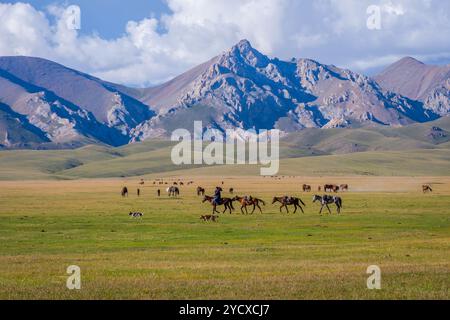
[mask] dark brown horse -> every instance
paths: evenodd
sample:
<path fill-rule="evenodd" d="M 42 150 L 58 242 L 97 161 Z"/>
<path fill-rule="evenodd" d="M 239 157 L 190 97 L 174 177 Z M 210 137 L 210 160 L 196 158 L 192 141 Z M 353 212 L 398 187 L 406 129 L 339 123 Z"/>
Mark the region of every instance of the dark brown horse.
<path fill-rule="evenodd" d="M 339 186 L 331 184 L 326 184 L 324 187 L 324 191 L 327 192 L 332 192 L 337 193 L 339 190 L 340 189 Z"/>
<path fill-rule="evenodd" d="M 341 184 L 340 187 L 341 191 L 348 191 L 349 189 L 349 185 L 347 184 Z"/>
<path fill-rule="evenodd" d="M 122 191 L 121 192 L 122 197 L 128 197 L 129 191 L 128 193 L 128 189 L 127 187 L 123 187 Z"/>
<path fill-rule="evenodd" d="M 221 204 L 218 204 L 214 201 L 214 197 L 209 196 L 205 195 L 203 200 L 202 203 L 209 202 L 213 207 L 213 216 L 215 213 L 219 213 L 221 212 L 217 211 L 217 206 L 222 206 L 222 204 L 225 208 L 223 212 L 221 213 L 225 213 L 228 209 L 230 214 L 232 214 L 232 211 L 234 211 L 233 202 L 235 200 L 228 198 L 224 198 L 220 199 L 222 200 Z"/>
<path fill-rule="evenodd" d="M 312 191 L 312 187 L 309 185 L 304 184 L 303 187 L 303 192 L 310 192 Z"/>
<path fill-rule="evenodd" d="M 260 203 L 265 206 L 265 202 L 263 200 L 249 196 L 243 197 L 236 196 L 235 198 L 234 196 L 234 201 L 238 201 L 241 205 L 241 211 L 243 215 L 244 213 L 243 209 L 245 209 L 246 214 L 248 214 L 248 212 L 247 207 L 253 205 L 253 210 L 251 213 L 252 215 L 255 211 L 257 207 L 262 215 L 262 207 L 261 209 Z"/>
<path fill-rule="evenodd" d="M 197 195 L 200 196 L 204 196 L 206 191 L 205 189 L 199 186 L 198 188 L 197 186 Z"/>
<path fill-rule="evenodd" d="M 301 204 L 306 207 L 306 205 L 300 198 L 290 197 L 284 196 L 286 197 L 274 197 L 273 200 L 272 204 L 274 204 L 278 202 L 282 204 L 280 208 L 280 212 L 282 212 L 282 208 L 285 207 L 288 214 L 289 212 L 288 206 L 292 206 L 292 204 L 295 208 L 295 209 L 294 213 L 296 213 L 299 207 L 303 214 L 304 212 L 304 211 L 301 205 Z"/>
<path fill-rule="evenodd" d="M 432 192 L 433 192 L 433 190 L 430 185 L 423 185 L 422 187 L 423 193 Z"/>

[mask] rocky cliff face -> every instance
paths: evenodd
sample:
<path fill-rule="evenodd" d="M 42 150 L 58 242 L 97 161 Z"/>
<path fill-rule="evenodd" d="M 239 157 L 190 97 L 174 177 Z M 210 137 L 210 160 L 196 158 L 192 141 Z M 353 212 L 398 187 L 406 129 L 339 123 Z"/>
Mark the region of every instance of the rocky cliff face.
<path fill-rule="evenodd" d="M 436 115 L 431 111 L 405 97 L 384 90 L 373 80 L 365 76 L 333 66 L 326 66 L 312 60 L 304 59 L 292 61 L 281 61 L 277 59 L 271 59 L 254 49 L 247 40 L 241 42 L 204 66 L 202 72 L 190 72 L 179 79 L 184 85 L 177 85 L 177 78 L 171 83 L 171 87 L 184 87 L 182 91 L 173 93 L 171 104 L 166 104 L 159 102 L 169 100 L 164 94 L 163 89 L 152 92 L 160 97 L 159 101 L 155 101 L 160 107 L 159 116 L 137 127 L 133 133 L 137 140 L 160 135 L 168 135 L 167 128 L 169 123 L 178 122 L 181 110 L 189 109 L 193 106 L 200 106 L 211 115 L 208 125 L 223 130 L 229 128 L 254 129 L 266 129 L 277 128 L 288 132 L 312 127 L 323 128 L 344 127 L 365 124 L 379 124 L 397 126 L 406 125 L 417 121 L 421 122 L 435 119 Z M 207 107 L 212 107 L 214 112 L 209 111 Z M 199 107 L 191 112 L 199 112 Z"/>

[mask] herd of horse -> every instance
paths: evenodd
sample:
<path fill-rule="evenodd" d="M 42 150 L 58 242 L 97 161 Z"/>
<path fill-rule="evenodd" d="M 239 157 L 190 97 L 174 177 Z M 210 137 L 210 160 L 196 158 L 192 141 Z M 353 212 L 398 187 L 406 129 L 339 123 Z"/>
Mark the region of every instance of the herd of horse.
<path fill-rule="evenodd" d="M 250 196 L 241 197 L 237 196 L 231 198 L 223 197 L 219 203 L 215 201 L 214 197 L 205 195 L 202 202 L 207 202 L 211 204 L 213 208 L 212 214 L 229 212 L 231 214 L 235 209 L 233 205 L 234 201 L 240 203 L 240 210 L 242 214 L 249 214 L 248 207 L 253 207 L 253 208 L 250 214 L 254 214 L 257 207 L 262 215 L 263 211 L 261 205 L 265 206 L 267 204 L 261 199 Z M 297 197 L 284 196 L 280 197 L 273 197 L 272 204 L 280 203 L 280 213 L 282 213 L 284 208 L 288 214 L 290 213 L 289 209 L 290 205 L 294 207 L 294 214 L 300 209 L 302 213 L 305 213 L 303 208 L 307 206 L 302 199 Z M 326 207 L 331 215 L 330 204 L 335 204 L 337 209 L 337 213 L 340 214 L 343 207 L 342 197 L 325 195 L 321 196 L 315 195 L 313 198 L 313 203 L 319 202 L 321 205 L 320 214 L 322 214 L 323 209 Z M 219 212 L 216 208 L 223 205 L 224 209 L 223 212 Z"/>
<path fill-rule="evenodd" d="M 264 200 L 251 196 L 244 196 L 222 197 L 219 202 L 215 197 L 206 195 L 206 189 L 200 186 L 196 189 L 198 197 L 203 196 L 203 203 L 210 203 L 212 207 L 212 215 L 229 212 L 231 215 L 235 209 L 233 203 L 237 202 L 240 206 L 240 210 L 242 214 L 249 214 L 248 207 L 252 208 L 251 215 L 258 209 L 261 214 L 263 213 L 262 206 L 267 206 Z M 285 196 L 273 197 L 272 204 L 280 203 L 280 214 L 285 209 L 289 214 L 289 207 L 293 207 L 295 214 L 299 208 L 303 214 L 306 206 L 303 200 L 297 197 Z M 323 195 L 325 196 L 314 195 L 312 199 L 312 203 L 318 203 L 321 205 L 320 212 L 321 215 L 325 207 L 331 215 L 330 205 L 335 205 L 339 215 L 343 207 L 343 202 L 342 198 L 335 195 Z M 331 184 L 326 184 L 323 186 L 318 186 L 318 192 L 331 192 L 336 193 L 340 191 L 349 191 L 349 184 L 343 184 L 339 185 Z M 166 189 L 169 197 L 176 197 L 180 196 L 180 188 L 177 186 L 184 186 L 185 182 L 179 181 Z M 433 192 L 432 188 L 429 184 L 421 186 L 423 193 Z M 302 187 L 303 192 L 307 193 L 313 190 L 311 185 L 304 184 Z M 127 186 L 123 188 L 121 193 L 122 197 L 127 197 L 129 193 Z M 169 184 L 161 180 L 155 182 L 152 184 Z M 229 193 L 234 195 L 234 188 L 229 188 Z M 223 212 L 219 212 L 217 208 L 224 206 Z M 158 188 L 158 196 L 161 196 L 161 190 Z M 144 180 L 141 180 L 139 184 L 144 185 Z M 195 182 L 191 181 L 186 185 L 191 185 Z M 140 189 L 137 189 L 138 197 L 140 194 Z M 221 192 L 222 188 L 218 187 Z"/>

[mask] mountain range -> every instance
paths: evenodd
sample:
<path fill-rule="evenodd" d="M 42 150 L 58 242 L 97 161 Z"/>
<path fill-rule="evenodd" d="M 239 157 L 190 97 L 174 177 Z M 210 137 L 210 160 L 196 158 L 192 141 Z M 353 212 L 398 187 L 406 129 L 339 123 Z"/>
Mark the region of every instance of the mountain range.
<path fill-rule="evenodd" d="M 298 132 L 308 128 L 318 129 L 372 127 L 399 127 L 436 120 L 450 113 L 450 66 L 428 66 L 412 58 L 405 58 L 394 64 L 373 78 L 331 65 L 325 65 L 311 59 L 294 59 L 287 61 L 268 57 L 252 47 L 248 41 L 244 40 L 223 53 L 164 84 L 149 88 L 132 88 L 108 82 L 44 59 L 18 56 L 12 57 L 0 57 L 0 148 L 74 148 L 89 144 L 101 144 L 118 146 L 154 138 L 168 138 L 174 129 L 181 128 L 192 129 L 194 120 L 201 120 L 205 126 L 221 130 L 232 129 L 279 129 L 286 133 Z"/>

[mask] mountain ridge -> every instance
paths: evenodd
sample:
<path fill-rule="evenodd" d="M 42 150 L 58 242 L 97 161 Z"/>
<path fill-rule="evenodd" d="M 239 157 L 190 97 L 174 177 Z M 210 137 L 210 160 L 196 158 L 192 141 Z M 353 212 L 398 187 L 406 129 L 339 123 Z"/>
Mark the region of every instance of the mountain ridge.
<path fill-rule="evenodd" d="M 404 126 L 416 123 L 432 121 L 449 113 L 448 100 L 449 74 L 426 65 L 410 57 L 406 57 L 373 78 L 331 65 L 324 65 L 315 60 L 303 59 L 284 61 L 266 56 L 254 48 L 248 40 L 242 40 L 230 49 L 163 84 L 154 87 L 139 89 L 111 83 L 42 58 L 24 57 L 0 57 L 0 148 L 18 148 L 67 147 L 72 148 L 91 143 L 119 146 L 152 138 L 168 138 L 173 129 L 193 127 L 190 121 L 202 120 L 205 127 L 222 130 L 231 129 L 279 129 L 287 133 L 300 131 L 306 128 L 319 128 L 323 129 L 368 126 Z M 423 69 L 426 74 L 432 74 L 429 81 L 422 84 L 427 95 L 413 95 L 396 83 L 402 82 L 402 75 L 396 75 L 410 69 Z M 417 88 L 415 82 L 409 87 Z"/>

